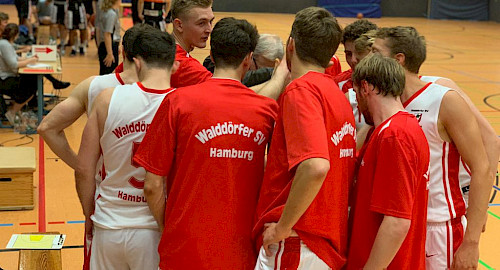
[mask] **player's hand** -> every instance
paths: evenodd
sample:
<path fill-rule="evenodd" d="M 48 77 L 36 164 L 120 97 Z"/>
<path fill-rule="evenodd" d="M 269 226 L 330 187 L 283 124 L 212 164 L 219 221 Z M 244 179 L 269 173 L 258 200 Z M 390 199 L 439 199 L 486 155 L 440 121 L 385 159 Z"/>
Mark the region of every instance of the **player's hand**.
<path fill-rule="evenodd" d="M 138 17 L 140 21 L 144 21 L 144 15 L 142 14 L 138 14 Z"/>
<path fill-rule="evenodd" d="M 482 232 L 483 234 L 486 230 L 486 226 L 488 218 L 488 215 L 486 215 L 485 221 L 483 226 L 482 228 Z"/>
<path fill-rule="evenodd" d="M 114 56 L 111 54 L 107 54 L 106 58 L 103 61 L 106 67 L 110 67 L 115 61 Z"/>
<path fill-rule="evenodd" d="M 452 270 L 471 269 L 477 269 L 478 265 L 479 257 L 479 247 L 477 243 L 472 243 L 464 242 L 457 250 L 454 256 L 453 263 L 451 267 Z"/>
<path fill-rule="evenodd" d="M 266 223 L 265 225 L 264 223 L 263 242 L 263 247 L 267 256 L 272 256 L 272 252 L 268 249 L 271 244 L 278 243 L 283 240 L 287 238 L 291 235 L 292 231 L 290 228 L 289 230 L 281 229 L 278 224 L 279 223 Z"/>
<path fill-rule="evenodd" d="M 85 237 L 86 235 L 87 239 L 92 240 L 93 236 L 93 221 L 89 218 L 91 217 L 86 217 L 85 220 Z"/>

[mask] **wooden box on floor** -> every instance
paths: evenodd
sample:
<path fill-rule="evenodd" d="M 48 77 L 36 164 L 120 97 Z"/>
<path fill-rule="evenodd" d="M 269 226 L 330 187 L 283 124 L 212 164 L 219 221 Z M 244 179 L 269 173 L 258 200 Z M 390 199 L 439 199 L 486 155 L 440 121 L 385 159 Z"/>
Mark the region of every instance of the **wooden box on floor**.
<path fill-rule="evenodd" d="M 30 147 L 0 147 L 0 210 L 15 210 L 34 209 L 34 199 L 33 174 L 36 168 L 35 148 Z"/>
<path fill-rule="evenodd" d="M 19 255 L 19 270 L 62 270 L 61 249 L 56 250 L 20 250 Z M 58 232 L 47 232 L 45 233 L 39 233 L 42 234 L 61 234 Z M 36 233 L 27 233 L 30 234 L 38 234 Z"/>

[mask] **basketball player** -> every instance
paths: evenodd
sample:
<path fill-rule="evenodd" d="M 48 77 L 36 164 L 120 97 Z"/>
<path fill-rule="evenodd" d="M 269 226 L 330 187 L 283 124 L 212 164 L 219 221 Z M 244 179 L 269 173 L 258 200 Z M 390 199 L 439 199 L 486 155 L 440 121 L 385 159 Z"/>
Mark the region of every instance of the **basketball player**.
<path fill-rule="evenodd" d="M 60 46 L 59 44 L 61 56 L 65 56 L 65 48 L 68 32 L 66 28 L 65 21 L 65 16 L 67 8 L 67 1 L 65 0 L 54 0 L 54 4 L 55 8 L 53 13 L 52 14 L 52 23 L 56 24 L 58 28 L 60 37 Z"/>
<path fill-rule="evenodd" d="M 166 24 L 164 19 L 167 14 L 170 3 L 165 0 L 138 0 L 138 6 L 139 18 L 145 23 L 150 25 L 163 31 L 166 31 Z"/>
<path fill-rule="evenodd" d="M 405 69 L 406 78 L 405 89 L 401 97 L 405 109 L 416 115 L 428 141 L 431 155 L 430 162 L 430 176 L 426 247 L 426 269 L 466 268 L 477 268 L 479 256 L 479 239 L 486 217 L 489 197 L 494 177 L 488 159 L 477 122 L 468 104 L 457 91 L 434 83 L 425 83 L 418 78 L 418 71 L 426 56 L 426 48 L 424 40 L 413 27 L 399 27 L 378 29 L 372 48 L 372 52 L 395 58 Z M 460 176 L 465 176 L 459 171 L 465 166 L 470 168 L 470 181 L 469 204 L 466 212 L 466 204 L 460 189 Z"/>
<path fill-rule="evenodd" d="M 85 54 L 86 47 L 88 40 L 87 22 L 86 11 L 84 3 L 84 0 L 68 0 L 68 6 L 66 22 L 66 27 L 69 31 L 72 48 L 70 56 L 75 56 L 79 47 L 80 56 Z M 80 39 L 78 39 L 78 29 L 80 33 Z"/>
<path fill-rule="evenodd" d="M 124 59 L 124 64 L 125 70 L 121 73 L 117 73 L 99 76 L 92 76 L 86 79 L 76 86 L 69 97 L 54 107 L 51 111 L 42 121 L 38 127 L 37 131 L 43 138 L 52 151 L 73 169 L 76 169 L 77 161 L 76 153 L 70 147 L 64 131 L 64 129 L 72 124 L 84 113 L 90 114 L 93 102 L 100 92 L 107 88 L 114 87 L 119 85 L 130 84 L 137 81 L 137 77 L 133 63 L 126 55 L 131 53 L 132 45 L 136 38 L 136 34 L 151 27 L 138 25 L 127 30 L 122 40 Z"/>
<path fill-rule="evenodd" d="M 260 251 L 255 269 L 341 269 L 346 262 L 347 248 L 347 228 L 348 196 L 353 177 L 355 150 L 355 137 L 354 119 L 351 108 L 331 76 L 324 74 L 329 62 L 339 45 L 342 31 L 335 18 L 325 8 L 311 7 L 302 10 L 297 13 L 286 48 L 287 61 L 292 75 L 292 81 L 279 99 L 280 110 L 273 134 L 257 211 L 258 221 L 253 231 L 254 238 Z"/>
<path fill-rule="evenodd" d="M 175 71 L 175 41 L 168 33 L 153 29 L 146 29 L 137 35 L 132 47 L 132 53 L 127 55 L 129 61 L 133 61 L 140 81 L 131 85 L 124 85 L 106 89 L 97 97 L 82 136 L 82 140 L 78 157 L 78 166 L 75 172 L 77 190 L 85 216 L 93 221 L 94 228 L 90 259 L 90 269 L 138 269 L 158 270 L 159 258 L 157 251 L 160 235 L 157 222 L 149 210 L 143 190 L 146 171 L 132 164 L 133 154 L 139 145 L 164 97 L 172 91 L 169 80 L 171 71 Z M 94 178 L 96 166 L 102 152 L 106 176 L 97 189 Z"/>
<path fill-rule="evenodd" d="M 405 71 L 394 59 L 375 54 L 367 57 L 357 64 L 353 74 L 353 83 L 360 109 L 369 125 L 374 125 L 370 132 L 371 136 L 366 140 L 358 158 L 361 160 L 357 174 L 353 201 L 350 212 L 352 219 L 347 269 L 425 269 L 425 243 L 428 183 L 429 149 L 426 138 L 415 116 L 405 111 L 400 99 L 405 85 Z"/>
<path fill-rule="evenodd" d="M 278 107 L 274 100 L 259 95 L 243 85 L 240 81 L 252 63 L 252 54 L 258 39 L 257 29 L 245 20 L 224 17 L 214 27 L 211 38 L 211 54 L 216 65 L 213 78 L 200 84 L 178 89 L 166 97 L 159 110 L 134 159 L 147 170 L 144 190 L 150 208 L 163 232 L 159 248 L 161 269 L 253 269 L 256 257 L 251 236 L 254 214 L 259 190 L 263 175 L 265 148 L 271 134 Z M 163 194 L 166 186 L 167 194 Z"/>

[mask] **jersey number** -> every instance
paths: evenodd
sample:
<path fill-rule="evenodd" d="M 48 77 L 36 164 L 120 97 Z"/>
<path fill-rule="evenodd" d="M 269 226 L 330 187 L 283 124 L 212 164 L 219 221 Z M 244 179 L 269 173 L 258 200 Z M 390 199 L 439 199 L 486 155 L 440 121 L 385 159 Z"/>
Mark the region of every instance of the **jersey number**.
<path fill-rule="evenodd" d="M 144 179 L 136 179 L 136 178 L 132 176 L 128 181 L 131 186 L 138 189 L 144 189 Z M 139 146 L 141 142 L 133 142 L 132 151 L 131 162 L 132 166 L 136 167 L 136 168 L 140 167 L 138 165 L 134 163 L 133 158 L 138 149 Z"/>

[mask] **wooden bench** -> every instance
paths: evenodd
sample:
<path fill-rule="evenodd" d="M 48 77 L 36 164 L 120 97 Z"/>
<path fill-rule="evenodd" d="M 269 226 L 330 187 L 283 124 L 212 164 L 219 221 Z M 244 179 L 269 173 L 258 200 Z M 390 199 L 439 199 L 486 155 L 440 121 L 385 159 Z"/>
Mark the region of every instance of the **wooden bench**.
<path fill-rule="evenodd" d="M 61 249 L 55 250 L 19 250 L 19 270 L 62 270 Z M 40 233 L 43 234 L 61 234 L 58 232 L 49 232 L 47 233 Z M 32 234 L 38 234 L 36 233 L 29 233 Z"/>
<path fill-rule="evenodd" d="M 34 200 L 33 173 L 36 168 L 35 148 L 31 147 L 0 147 L 0 210 L 15 210 L 34 209 Z"/>

